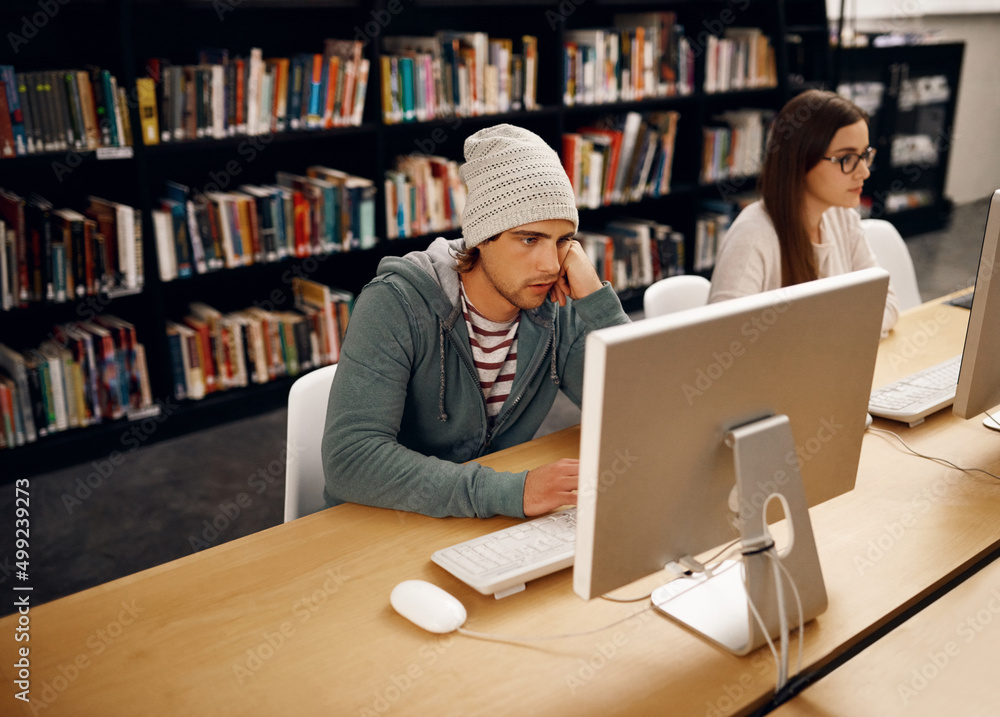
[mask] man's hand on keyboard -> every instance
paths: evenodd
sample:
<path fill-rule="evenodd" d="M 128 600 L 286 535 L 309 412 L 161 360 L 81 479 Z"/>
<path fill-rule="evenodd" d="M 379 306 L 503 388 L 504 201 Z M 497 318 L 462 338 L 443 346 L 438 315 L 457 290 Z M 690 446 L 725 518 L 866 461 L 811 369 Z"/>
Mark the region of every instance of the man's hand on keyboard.
<path fill-rule="evenodd" d="M 575 505 L 577 501 L 576 489 L 578 485 L 579 471 L 579 461 L 575 459 L 562 459 L 557 462 L 541 466 L 529 471 L 525 480 L 523 499 L 523 509 L 526 517 L 538 516 L 565 505 Z"/>

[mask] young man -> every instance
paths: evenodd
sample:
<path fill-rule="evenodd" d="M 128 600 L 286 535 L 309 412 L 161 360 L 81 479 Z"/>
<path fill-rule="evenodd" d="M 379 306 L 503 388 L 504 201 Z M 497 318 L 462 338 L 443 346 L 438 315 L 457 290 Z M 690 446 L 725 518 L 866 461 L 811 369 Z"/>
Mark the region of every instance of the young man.
<path fill-rule="evenodd" d="M 471 462 L 477 457 L 530 440 L 548 413 L 560 387 L 578 406 L 581 400 L 585 336 L 587 331 L 629 321 L 612 287 L 601 281 L 574 236 L 579 225 L 574 193 L 557 154 L 536 134 L 508 124 L 481 130 L 466 140 L 461 176 L 469 190 L 463 214 L 463 239 L 436 239 L 427 250 L 381 260 L 376 278 L 365 287 L 356 301 L 332 388 L 322 448 L 328 506 L 345 501 L 441 516 L 534 516 L 577 501 L 578 460 L 567 459 L 519 473 L 498 472 Z"/>

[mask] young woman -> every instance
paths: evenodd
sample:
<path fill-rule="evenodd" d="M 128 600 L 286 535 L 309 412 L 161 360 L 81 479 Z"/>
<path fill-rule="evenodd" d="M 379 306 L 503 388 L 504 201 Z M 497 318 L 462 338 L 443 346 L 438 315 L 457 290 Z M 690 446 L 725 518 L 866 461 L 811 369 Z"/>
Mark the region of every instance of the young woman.
<path fill-rule="evenodd" d="M 721 301 L 878 265 L 868 245 L 857 212 L 864 180 L 868 178 L 875 151 L 869 144 L 868 118 L 865 112 L 843 97 L 831 92 L 811 90 L 794 97 L 778 114 L 771 131 L 758 184 L 762 199 L 746 207 L 735 220 L 719 245 L 709 302 Z M 890 284 L 883 317 L 882 336 L 886 336 L 898 317 L 898 302 Z"/>

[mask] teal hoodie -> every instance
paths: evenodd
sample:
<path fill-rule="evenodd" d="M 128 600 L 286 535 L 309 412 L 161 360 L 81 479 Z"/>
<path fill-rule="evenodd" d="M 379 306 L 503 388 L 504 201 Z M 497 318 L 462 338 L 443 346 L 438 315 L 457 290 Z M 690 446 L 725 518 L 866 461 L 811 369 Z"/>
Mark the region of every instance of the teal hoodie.
<path fill-rule="evenodd" d="M 531 440 L 553 405 L 558 388 L 580 406 L 586 331 L 629 322 L 617 296 L 610 285 L 564 307 L 547 301 L 537 309 L 522 311 L 518 335 L 518 364 L 511 393 L 490 429 L 462 312 L 454 253 L 463 240 L 438 239 L 425 251 L 383 258 L 376 277 L 362 290 L 355 303 L 331 391 L 322 447 L 327 505 L 349 502 L 422 513 L 432 516 L 488 517 L 499 514 L 523 518 L 523 486 L 527 472 L 499 472 L 473 462 L 478 457 Z"/>

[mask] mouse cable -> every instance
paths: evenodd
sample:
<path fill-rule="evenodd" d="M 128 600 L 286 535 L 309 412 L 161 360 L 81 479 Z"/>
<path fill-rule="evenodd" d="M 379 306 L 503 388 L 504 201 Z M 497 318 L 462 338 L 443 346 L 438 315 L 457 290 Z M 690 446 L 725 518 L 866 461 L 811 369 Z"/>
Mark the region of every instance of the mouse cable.
<path fill-rule="evenodd" d="M 503 642 L 512 642 L 535 641 L 572 638 L 585 636 L 598 633 L 637 617 L 652 610 L 653 606 L 652 605 L 606 625 L 585 632 L 548 635 L 503 635 L 473 631 L 462 627 L 457 628 L 457 632 L 466 636 L 478 639 Z"/>
<path fill-rule="evenodd" d="M 606 625 L 583 632 L 548 635 L 528 635 L 524 636 L 510 635 L 502 635 L 475 631 L 460 627 L 456 630 L 459 634 L 478 639 L 503 642 L 537 641 L 581 637 L 601 632 L 640 616 L 651 611 L 656 607 L 661 606 L 697 587 L 697 584 L 686 589 L 655 605 L 651 604 L 644 608 Z"/>
<path fill-rule="evenodd" d="M 918 457 L 950 467 L 965 473 L 979 472 L 987 475 L 993 478 L 1000 480 L 1000 476 L 981 468 L 975 467 L 966 468 L 958 465 L 947 459 L 926 455 L 919 452 L 912 448 L 897 434 L 889 430 L 871 427 L 867 427 L 869 431 L 894 437 L 908 452 Z"/>

